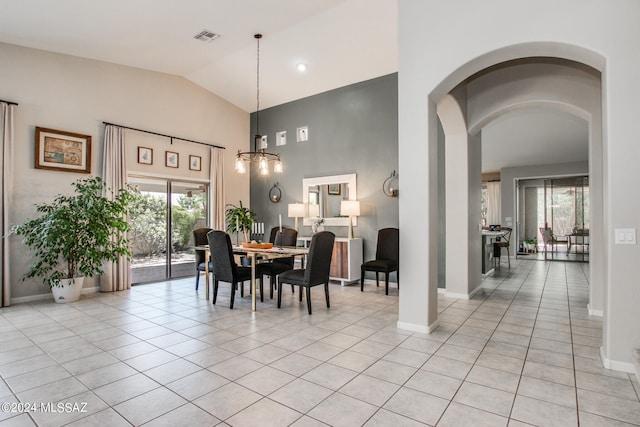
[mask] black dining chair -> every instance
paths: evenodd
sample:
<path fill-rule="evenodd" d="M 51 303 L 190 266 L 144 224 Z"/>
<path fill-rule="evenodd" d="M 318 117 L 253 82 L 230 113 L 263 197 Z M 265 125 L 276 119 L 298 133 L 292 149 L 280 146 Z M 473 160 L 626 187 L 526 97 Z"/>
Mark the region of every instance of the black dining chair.
<path fill-rule="evenodd" d="M 275 259 L 270 262 L 260 263 L 256 265 L 256 276 L 261 276 L 261 286 L 265 275 L 270 275 L 270 298 L 273 298 L 273 291 L 276 285 L 276 276 L 284 272 L 294 268 L 294 256 L 286 258 L 279 258 Z M 290 228 L 282 227 L 282 233 L 279 233 L 279 227 L 275 227 L 271 230 L 270 237 L 270 243 L 272 243 L 276 246 L 296 246 L 298 231 Z M 261 302 L 262 300 L 262 287 L 261 289 Z M 292 284 L 292 292 L 294 288 Z"/>
<path fill-rule="evenodd" d="M 399 261 L 399 228 L 385 228 L 378 231 L 376 258 L 366 262 L 361 265 L 361 291 L 363 291 L 365 274 L 366 271 L 373 271 L 376 275 L 376 283 L 379 287 L 379 273 L 385 273 L 385 294 L 388 295 L 389 287 L 389 274 L 395 271 L 399 290 L 399 273 L 398 269 Z"/>
<path fill-rule="evenodd" d="M 237 288 L 237 284 L 241 284 L 246 281 L 251 281 L 251 267 L 238 266 L 235 261 L 231 240 L 229 234 L 225 232 L 216 230 L 212 230 L 207 235 L 209 245 L 213 264 L 213 276 L 214 280 L 213 297 L 213 304 L 216 303 L 219 282 L 231 283 L 230 302 L 230 309 L 233 309 L 235 296 L 235 292 Z M 260 279 L 257 276 L 256 280 Z"/>
<path fill-rule="evenodd" d="M 312 315 L 311 296 L 310 288 L 319 285 L 324 285 L 327 308 L 330 308 L 329 285 L 329 278 L 333 248 L 335 239 L 335 235 L 331 232 L 327 231 L 322 231 L 313 235 L 310 246 L 305 268 L 291 270 L 281 273 L 278 277 L 278 285 L 277 308 L 281 307 L 282 286 L 286 283 L 294 285 L 300 286 L 299 299 L 302 302 L 302 288 L 306 287 L 306 294 L 308 313 Z"/>
<path fill-rule="evenodd" d="M 195 254 L 196 262 L 195 260 L 196 268 L 196 284 L 195 289 L 198 290 L 199 285 L 200 273 L 206 271 L 205 259 L 205 251 L 196 249 Z M 208 245 L 207 234 L 213 228 L 204 227 L 193 230 L 194 242 L 194 246 L 201 246 Z M 209 272 L 212 273 L 213 269 L 213 265 L 210 258 L 209 260 Z"/>

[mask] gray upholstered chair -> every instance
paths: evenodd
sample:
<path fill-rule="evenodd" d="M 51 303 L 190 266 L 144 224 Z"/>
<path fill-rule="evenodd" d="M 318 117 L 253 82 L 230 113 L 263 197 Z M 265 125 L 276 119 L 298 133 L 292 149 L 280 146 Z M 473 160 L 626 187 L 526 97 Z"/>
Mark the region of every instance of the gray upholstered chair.
<path fill-rule="evenodd" d="M 238 266 L 235 261 L 233 250 L 230 237 L 226 232 L 216 230 L 212 230 L 207 234 L 213 265 L 214 282 L 213 295 L 213 304 L 216 304 L 219 282 L 231 283 L 230 302 L 230 308 L 233 309 L 236 289 L 238 283 L 251 280 L 251 267 Z"/>
<path fill-rule="evenodd" d="M 300 286 L 299 300 L 302 301 L 302 287 L 306 288 L 306 294 L 308 313 L 312 315 L 311 297 L 310 288 L 319 285 L 324 285 L 327 308 L 330 308 L 329 285 L 329 276 L 335 235 L 332 232 L 326 231 L 315 233 L 312 238 L 305 268 L 291 270 L 281 273 L 278 277 L 278 288 L 277 307 L 281 307 L 282 286 L 287 283 L 293 285 Z"/>
<path fill-rule="evenodd" d="M 364 281 L 366 271 L 373 271 L 376 275 L 376 283 L 379 287 L 379 273 L 385 273 L 385 294 L 388 295 L 389 287 L 389 277 L 390 273 L 396 271 L 396 275 L 399 289 L 399 228 L 385 228 L 378 231 L 376 258 L 366 262 L 361 265 L 361 291 L 363 291 Z"/>
<path fill-rule="evenodd" d="M 205 250 L 195 250 L 196 266 L 196 284 L 195 289 L 198 290 L 199 285 L 200 273 L 206 271 L 205 258 Z M 213 229 L 205 227 L 193 230 L 194 242 L 194 246 L 202 246 L 208 244 L 207 233 Z M 209 259 L 209 272 L 212 273 L 213 269 L 213 264 L 211 263 L 211 259 Z"/>

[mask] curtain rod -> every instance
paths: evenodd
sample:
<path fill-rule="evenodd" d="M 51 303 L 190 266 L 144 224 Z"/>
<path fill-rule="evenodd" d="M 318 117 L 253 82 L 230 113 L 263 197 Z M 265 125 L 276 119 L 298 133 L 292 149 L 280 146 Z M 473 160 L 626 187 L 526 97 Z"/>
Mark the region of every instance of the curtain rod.
<path fill-rule="evenodd" d="M 0 102 L 6 103 L 10 105 L 19 105 L 18 103 L 10 101 L 8 101 L 0 99 Z"/>
<path fill-rule="evenodd" d="M 225 147 L 217 145 L 188 139 L 159 133 L 140 129 L 121 125 L 102 121 L 104 125 L 111 125 L 140 132 L 151 134 L 168 138 L 172 140 L 175 139 L 202 145 L 214 147 L 215 148 L 226 149 Z"/>

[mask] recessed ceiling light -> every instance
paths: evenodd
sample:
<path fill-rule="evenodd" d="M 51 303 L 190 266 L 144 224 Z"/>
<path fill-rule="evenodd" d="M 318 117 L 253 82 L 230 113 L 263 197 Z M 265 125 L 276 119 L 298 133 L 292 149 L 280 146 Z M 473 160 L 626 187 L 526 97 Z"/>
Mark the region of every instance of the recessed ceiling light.
<path fill-rule="evenodd" d="M 210 42 L 220 37 L 220 35 L 216 33 L 212 32 L 208 30 L 204 30 L 194 36 L 194 39 L 199 40 L 203 42 Z"/>
<path fill-rule="evenodd" d="M 298 71 L 303 72 L 307 70 L 307 68 L 306 64 L 302 63 L 298 63 L 297 66 Z"/>

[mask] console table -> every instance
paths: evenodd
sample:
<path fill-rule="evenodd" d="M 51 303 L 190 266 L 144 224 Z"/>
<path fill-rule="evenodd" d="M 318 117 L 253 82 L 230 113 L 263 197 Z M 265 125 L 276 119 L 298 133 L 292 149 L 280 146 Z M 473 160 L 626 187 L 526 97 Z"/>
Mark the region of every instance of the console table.
<path fill-rule="evenodd" d="M 360 280 L 361 271 L 360 268 L 363 262 L 363 239 L 359 238 L 349 239 L 345 237 L 336 237 L 335 239 L 331 262 L 330 279 L 340 281 L 342 286 Z M 308 247 L 311 241 L 311 237 L 299 236 L 298 240 L 303 242 L 303 247 Z"/>

